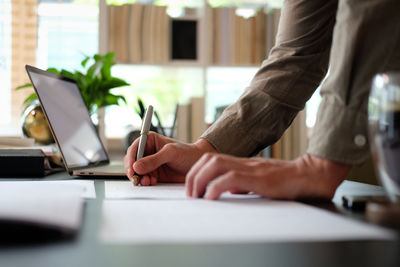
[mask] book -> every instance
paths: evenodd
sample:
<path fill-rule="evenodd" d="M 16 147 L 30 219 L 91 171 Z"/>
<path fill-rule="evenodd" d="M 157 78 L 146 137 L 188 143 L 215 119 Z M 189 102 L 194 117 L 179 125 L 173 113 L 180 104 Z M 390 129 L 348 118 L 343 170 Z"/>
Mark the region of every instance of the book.
<path fill-rule="evenodd" d="M 118 6 L 114 7 L 115 12 L 115 16 L 113 17 L 114 21 L 112 30 L 114 39 L 112 40 L 114 43 L 115 60 L 120 63 L 124 63 L 128 62 L 128 33 L 129 17 L 130 5 L 126 5 Z"/>
<path fill-rule="evenodd" d="M 229 42 L 230 40 L 229 35 L 231 32 L 231 30 L 229 22 L 229 16 L 230 16 L 228 8 L 220 8 L 219 11 L 219 28 L 220 32 L 218 36 L 220 38 L 219 43 L 219 57 L 217 63 L 223 65 L 228 65 L 231 63 L 230 60 L 230 46 L 231 46 Z"/>
<path fill-rule="evenodd" d="M 30 147 L 34 145 L 35 140 L 32 138 L 13 137 L 0 137 L 0 147 L 4 146 L 11 147 L 9 146 L 24 147 Z"/>
<path fill-rule="evenodd" d="M 139 4 L 130 5 L 129 23 L 128 28 L 128 40 L 129 44 L 128 45 L 129 63 L 140 63 L 142 60 L 142 41 L 141 43 L 142 35 L 142 23 L 143 9 L 143 5 Z"/>
<path fill-rule="evenodd" d="M 115 20 L 117 9 L 117 7 L 113 5 L 107 5 L 107 16 L 108 20 L 107 25 L 107 47 L 108 51 L 113 51 L 114 53 L 116 46 L 116 38 L 114 29 L 116 28 L 115 24 L 116 20 Z"/>
<path fill-rule="evenodd" d="M 170 59 L 170 53 L 169 55 L 170 47 L 170 43 L 169 39 L 170 33 L 170 19 L 166 11 L 166 7 L 162 7 L 160 10 L 160 17 L 161 15 L 160 24 L 160 28 L 159 26 L 160 31 L 159 36 L 160 34 L 160 45 L 159 43 L 160 48 L 159 48 L 161 52 L 160 53 L 159 63 L 167 63 Z"/>
<path fill-rule="evenodd" d="M 275 159 L 282 159 L 282 154 L 281 156 L 282 152 L 281 154 L 282 148 L 281 141 L 280 139 L 272 145 L 272 158 Z"/>
<path fill-rule="evenodd" d="M 192 143 L 198 140 L 198 139 L 206 129 L 205 120 L 205 102 L 203 97 L 192 97 L 190 100 L 190 131 L 191 141 Z"/>
<path fill-rule="evenodd" d="M 152 9 L 152 5 L 145 5 L 144 8 L 143 12 L 142 39 L 142 59 L 143 63 L 151 63 L 151 29 L 152 24 L 151 22 L 152 16 L 151 18 Z"/>
<path fill-rule="evenodd" d="M 183 142 L 187 143 L 191 141 L 190 132 L 190 107 L 187 103 L 186 105 L 178 105 L 176 115 L 176 133 L 175 138 L 180 141 Z"/>
<path fill-rule="evenodd" d="M 214 11 L 214 15 L 213 20 L 214 28 L 213 55 L 213 63 L 218 64 L 220 63 L 220 56 L 221 36 L 221 28 L 220 30 L 221 24 L 220 13 L 221 8 L 215 8 Z"/>
<path fill-rule="evenodd" d="M 206 62 L 207 64 L 211 64 L 215 63 L 215 49 L 214 45 L 215 39 L 215 34 L 216 36 L 215 29 L 216 25 L 215 24 L 215 9 L 212 8 L 208 5 L 206 5 L 206 27 L 207 33 L 206 37 L 207 43 L 206 42 L 207 48 L 207 58 Z"/>

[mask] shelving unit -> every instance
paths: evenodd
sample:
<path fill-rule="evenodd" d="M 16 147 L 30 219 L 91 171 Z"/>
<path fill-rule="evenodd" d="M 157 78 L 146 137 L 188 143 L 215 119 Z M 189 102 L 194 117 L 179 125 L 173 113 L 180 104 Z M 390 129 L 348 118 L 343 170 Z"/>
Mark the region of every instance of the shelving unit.
<path fill-rule="evenodd" d="M 214 66 L 259 66 L 268 53 L 273 43 L 280 14 L 279 10 L 270 10 L 267 15 L 265 11 L 267 4 L 257 11 L 252 17 L 246 18 L 237 15 L 236 7 L 226 7 L 212 8 L 204 0 L 204 6 L 197 8 L 185 8 L 187 14 L 174 18 L 168 16 L 166 7 L 160 6 L 137 4 L 127 4 L 120 6 L 107 6 L 106 0 L 100 0 L 100 38 L 99 51 L 103 53 L 109 50 L 116 52 L 118 63 L 139 64 L 181 65 Z M 174 34 L 173 25 L 181 22 L 196 23 L 195 43 L 196 47 L 196 59 L 177 60 L 172 57 L 173 45 L 172 41 Z M 152 53 L 154 58 L 148 59 L 149 47 Z M 159 50 L 162 50 L 163 58 L 158 58 Z M 185 34 L 191 34 L 190 30 Z M 249 1 L 243 0 L 244 4 Z"/>

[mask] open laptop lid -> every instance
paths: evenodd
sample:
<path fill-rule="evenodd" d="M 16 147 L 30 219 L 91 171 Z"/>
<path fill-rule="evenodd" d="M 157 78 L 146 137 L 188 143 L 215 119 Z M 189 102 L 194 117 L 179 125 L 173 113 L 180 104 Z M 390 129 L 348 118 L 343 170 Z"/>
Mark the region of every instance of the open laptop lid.
<path fill-rule="evenodd" d="M 91 120 L 79 89 L 75 81 L 62 76 L 27 65 L 25 66 L 29 77 L 37 94 L 43 110 L 50 125 L 52 133 L 61 153 L 68 172 L 72 173 L 73 170 L 101 165 L 109 163 L 109 159 L 99 136 Z"/>

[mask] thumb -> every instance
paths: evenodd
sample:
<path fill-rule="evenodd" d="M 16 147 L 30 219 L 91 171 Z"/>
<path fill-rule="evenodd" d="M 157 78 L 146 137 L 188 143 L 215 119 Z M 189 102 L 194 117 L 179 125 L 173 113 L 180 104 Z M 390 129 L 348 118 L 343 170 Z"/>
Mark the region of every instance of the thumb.
<path fill-rule="evenodd" d="M 152 172 L 164 164 L 168 162 L 172 157 L 173 151 L 172 147 L 168 144 L 167 143 L 161 150 L 154 154 L 150 155 L 147 156 L 141 159 L 136 161 L 133 165 L 133 168 L 135 172 L 141 175 L 143 175 Z"/>

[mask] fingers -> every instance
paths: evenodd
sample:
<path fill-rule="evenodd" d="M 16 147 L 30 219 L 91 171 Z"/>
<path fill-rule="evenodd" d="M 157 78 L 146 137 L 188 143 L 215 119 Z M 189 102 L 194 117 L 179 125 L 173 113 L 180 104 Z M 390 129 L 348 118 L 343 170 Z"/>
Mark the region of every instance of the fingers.
<path fill-rule="evenodd" d="M 215 154 L 206 154 L 200 159 L 190 171 L 187 176 L 186 181 L 186 189 L 187 195 L 195 198 L 202 197 L 210 181 L 223 174 L 231 170 L 241 169 L 246 172 L 247 166 L 245 160 L 225 155 Z"/>
<path fill-rule="evenodd" d="M 127 150 L 126 154 L 124 158 L 124 165 L 126 172 L 127 176 L 131 181 L 136 170 L 133 167 L 134 162 L 135 164 L 137 151 L 140 140 L 140 138 L 137 138 L 131 145 Z M 148 135 L 147 141 L 146 143 L 145 154 L 151 154 L 155 152 L 159 147 L 162 147 L 163 143 L 168 141 L 172 141 L 153 132 L 150 132 Z"/>
<path fill-rule="evenodd" d="M 156 185 L 157 183 L 157 178 L 153 176 L 146 175 L 144 176 L 140 179 L 140 185 L 145 186 Z"/>
<path fill-rule="evenodd" d="M 140 185 L 144 186 L 148 186 L 151 185 L 151 181 L 149 176 L 145 175 L 146 176 L 141 177 L 140 181 Z"/>
<path fill-rule="evenodd" d="M 134 161 L 136 157 L 137 149 L 139 141 L 139 139 L 136 139 L 128 149 L 126 154 L 124 158 L 124 166 L 126 173 L 127 177 L 131 180 L 132 180 L 134 173 L 133 167 L 132 166 Z"/>
<path fill-rule="evenodd" d="M 185 183 L 186 191 L 187 196 L 192 197 L 193 187 L 193 181 L 195 177 L 198 172 L 204 165 L 207 162 L 212 158 L 213 154 L 209 153 L 206 153 L 194 164 L 187 174 Z"/>
<path fill-rule="evenodd" d="M 192 191 L 192 195 L 195 199 L 203 196 L 206 190 L 208 183 L 217 177 L 223 174 L 229 170 L 233 167 L 231 163 L 226 161 L 220 157 L 214 156 L 209 161 L 205 163 L 203 167 L 198 170 L 193 179 Z"/>
<path fill-rule="evenodd" d="M 136 173 L 141 174 L 146 174 L 152 172 L 157 169 L 162 165 L 165 164 L 170 161 L 170 160 L 175 158 L 176 150 L 173 144 L 167 144 L 158 152 L 154 154 L 150 155 L 147 156 L 137 161 L 133 164 L 133 169 Z"/>
<path fill-rule="evenodd" d="M 254 180 L 249 178 L 248 176 L 242 173 L 235 171 L 230 171 L 216 179 L 210 184 L 204 197 L 209 200 L 214 200 L 218 199 L 223 192 L 234 190 L 232 191 L 244 191 L 249 192 L 253 186 Z"/>

